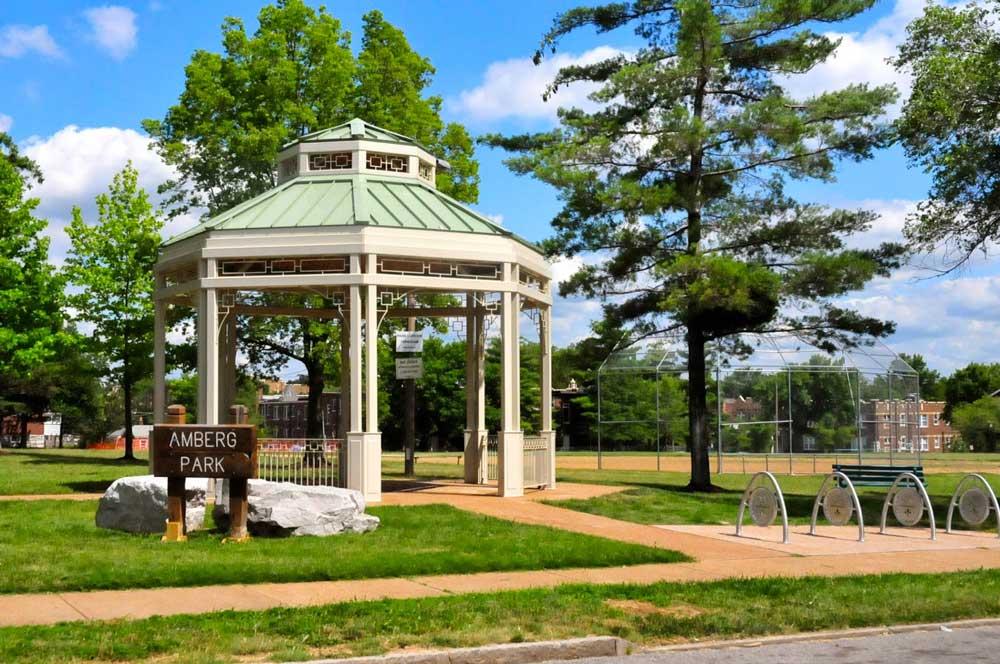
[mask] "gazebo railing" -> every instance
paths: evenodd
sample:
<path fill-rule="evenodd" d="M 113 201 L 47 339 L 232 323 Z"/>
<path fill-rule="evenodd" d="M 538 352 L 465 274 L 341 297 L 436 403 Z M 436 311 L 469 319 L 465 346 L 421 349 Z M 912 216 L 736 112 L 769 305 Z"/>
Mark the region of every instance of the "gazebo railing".
<path fill-rule="evenodd" d="M 548 485 L 550 475 L 549 470 L 550 456 L 548 450 L 549 441 L 546 437 L 526 435 L 523 439 L 523 472 L 524 476 L 523 485 L 527 487 L 536 487 Z M 487 438 L 487 480 L 498 480 L 498 435 L 490 434 Z"/>
<path fill-rule="evenodd" d="M 260 438 L 258 442 L 258 477 L 263 480 L 286 482 L 310 486 L 341 486 L 340 475 L 340 454 L 342 443 L 341 439 L 269 438 Z"/>
<path fill-rule="evenodd" d="M 549 462 L 550 456 L 548 452 L 549 439 L 542 436 L 523 436 L 523 468 L 524 478 L 523 482 L 525 487 L 536 487 L 549 485 Z"/>
<path fill-rule="evenodd" d="M 489 434 L 487 437 L 487 480 L 492 481 L 498 480 L 498 448 L 499 444 L 497 434 Z"/>

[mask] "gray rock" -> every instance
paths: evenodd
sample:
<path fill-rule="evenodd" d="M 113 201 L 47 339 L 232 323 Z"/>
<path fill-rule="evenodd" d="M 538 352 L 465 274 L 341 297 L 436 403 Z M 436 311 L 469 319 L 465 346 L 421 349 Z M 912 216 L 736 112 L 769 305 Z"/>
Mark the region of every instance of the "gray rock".
<path fill-rule="evenodd" d="M 326 486 L 303 486 L 285 482 L 274 482 L 262 480 L 250 480 L 248 492 L 248 529 L 252 535 L 289 536 L 301 536 L 305 535 L 326 536 L 345 532 L 362 533 L 374 530 L 380 523 L 379 518 L 364 513 L 366 505 L 363 495 L 359 491 Z M 216 524 L 223 528 L 228 528 L 228 482 L 224 482 L 217 492 L 217 500 L 213 514 Z"/>
<path fill-rule="evenodd" d="M 167 479 L 150 475 L 142 475 L 121 478 L 112 483 L 100 500 L 95 520 L 97 527 L 137 533 L 164 533 L 167 514 Z M 185 485 L 186 503 L 186 524 L 189 531 L 202 528 L 204 523 L 208 479 L 187 479 Z"/>

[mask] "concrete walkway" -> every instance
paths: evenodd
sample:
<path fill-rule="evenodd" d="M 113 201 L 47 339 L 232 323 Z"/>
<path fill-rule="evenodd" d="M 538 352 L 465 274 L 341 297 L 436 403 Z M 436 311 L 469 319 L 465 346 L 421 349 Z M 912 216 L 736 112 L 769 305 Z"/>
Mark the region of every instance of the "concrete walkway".
<path fill-rule="evenodd" d="M 447 503 L 457 508 L 523 523 L 545 525 L 587 534 L 681 551 L 695 559 L 692 563 L 655 564 L 624 567 L 500 572 L 323 582 L 285 583 L 40 594 L 0 595 L 0 626 L 47 624 L 63 621 L 129 619 L 224 610 L 260 610 L 269 608 L 314 606 L 347 601 L 414 598 L 476 592 L 552 587 L 570 583 L 601 584 L 708 581 L 728 578 L 822 576 L 901 572 L 920 573 L 1000 568 L 1000 540 L 988 533 L 939 536 L 939 542 L 908 546 L 905 541 L 916 542 L 922 531 L 907 531 L 905 535 L 868 536 L 872 547 L 855 546 L 847 539 L 846 531 L 831 531 L 828 537 L 812 538 L 797 532 L 792 541 L 803 540 L 804 550 L 770 543 L 770 532 L 748 531 L 755 539 L 736 540 L 722 527 L 705 527 L 704 533 L 681 527 L 658 527 L 625 522 L 541 504 L 539 500 L 592 497 L 625 488 L 562 483 L 556 490 L 532 493 L 522 498 L 499 500 L 480 487 L 443 483 L 430 485 L 415 484 L 384 495 L 383 504 L 405 505 Z"/>

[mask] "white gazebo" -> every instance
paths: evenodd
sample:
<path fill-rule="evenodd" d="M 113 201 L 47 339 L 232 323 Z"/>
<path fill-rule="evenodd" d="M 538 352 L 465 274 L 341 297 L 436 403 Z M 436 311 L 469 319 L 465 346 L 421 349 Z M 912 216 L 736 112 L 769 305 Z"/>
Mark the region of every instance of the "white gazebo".
<path fill-rule="evenodd" d="M 198 338 L 198 419 L 203 424 L 225 423 L 235 392 L 238 316 L 296 316 L 341 321 L 342 365 L 341 406 L 346 486 L 361 491 L 370 502 L 381 500 L 381 436 L 378 419 L 378 327 L 385 318 L 445 317 L 462 319 L 467 340 L 465 482 L 487 483 L 488 440 L 496 445 L 496 474 L 499 496 L 521 496 L 526 477 L 536 486 L 554 486 L 554 437 L 551 424 L 551 270 L 537 247 L 435 189 L 436 172 L 449 167 L 416 141 L 357 120 L 301 137 L 278 153 L 278 186 L 163 243 L 155 270 L 154 414 L 159 423 L 165 416 L 165 337 L 168 306 L 179 305 L 196 309 Z M 525 444 L 520 411 L 520 342 L 522 313 L 537 325 L 541 350 L 540 431 Z M 484 358 L 488 332 L 498 329 L 502 342 L 501 429 L 494 438 L 486 431 Z M 260 306 L 248 302 L 247 293 L 286 292 L 318 294 L 328 304 L 322 308 Z M 419 305 L 420 294 L 455 294 L 457 306 L 436 307 Z"/>

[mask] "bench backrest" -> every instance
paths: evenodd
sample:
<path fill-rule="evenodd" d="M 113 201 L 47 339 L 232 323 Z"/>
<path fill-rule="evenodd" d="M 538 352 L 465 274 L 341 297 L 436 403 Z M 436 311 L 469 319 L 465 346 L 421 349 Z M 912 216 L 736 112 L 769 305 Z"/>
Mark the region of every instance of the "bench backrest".
<path fill-rule="evenodd" d="M 904 472 L 913 473 L 922 483 L 927 484 L 922 466 L 898 466 L 833 464 L 832 469 L 845 474 L 855 486 L 891 486 L 897 477 Z"/>

